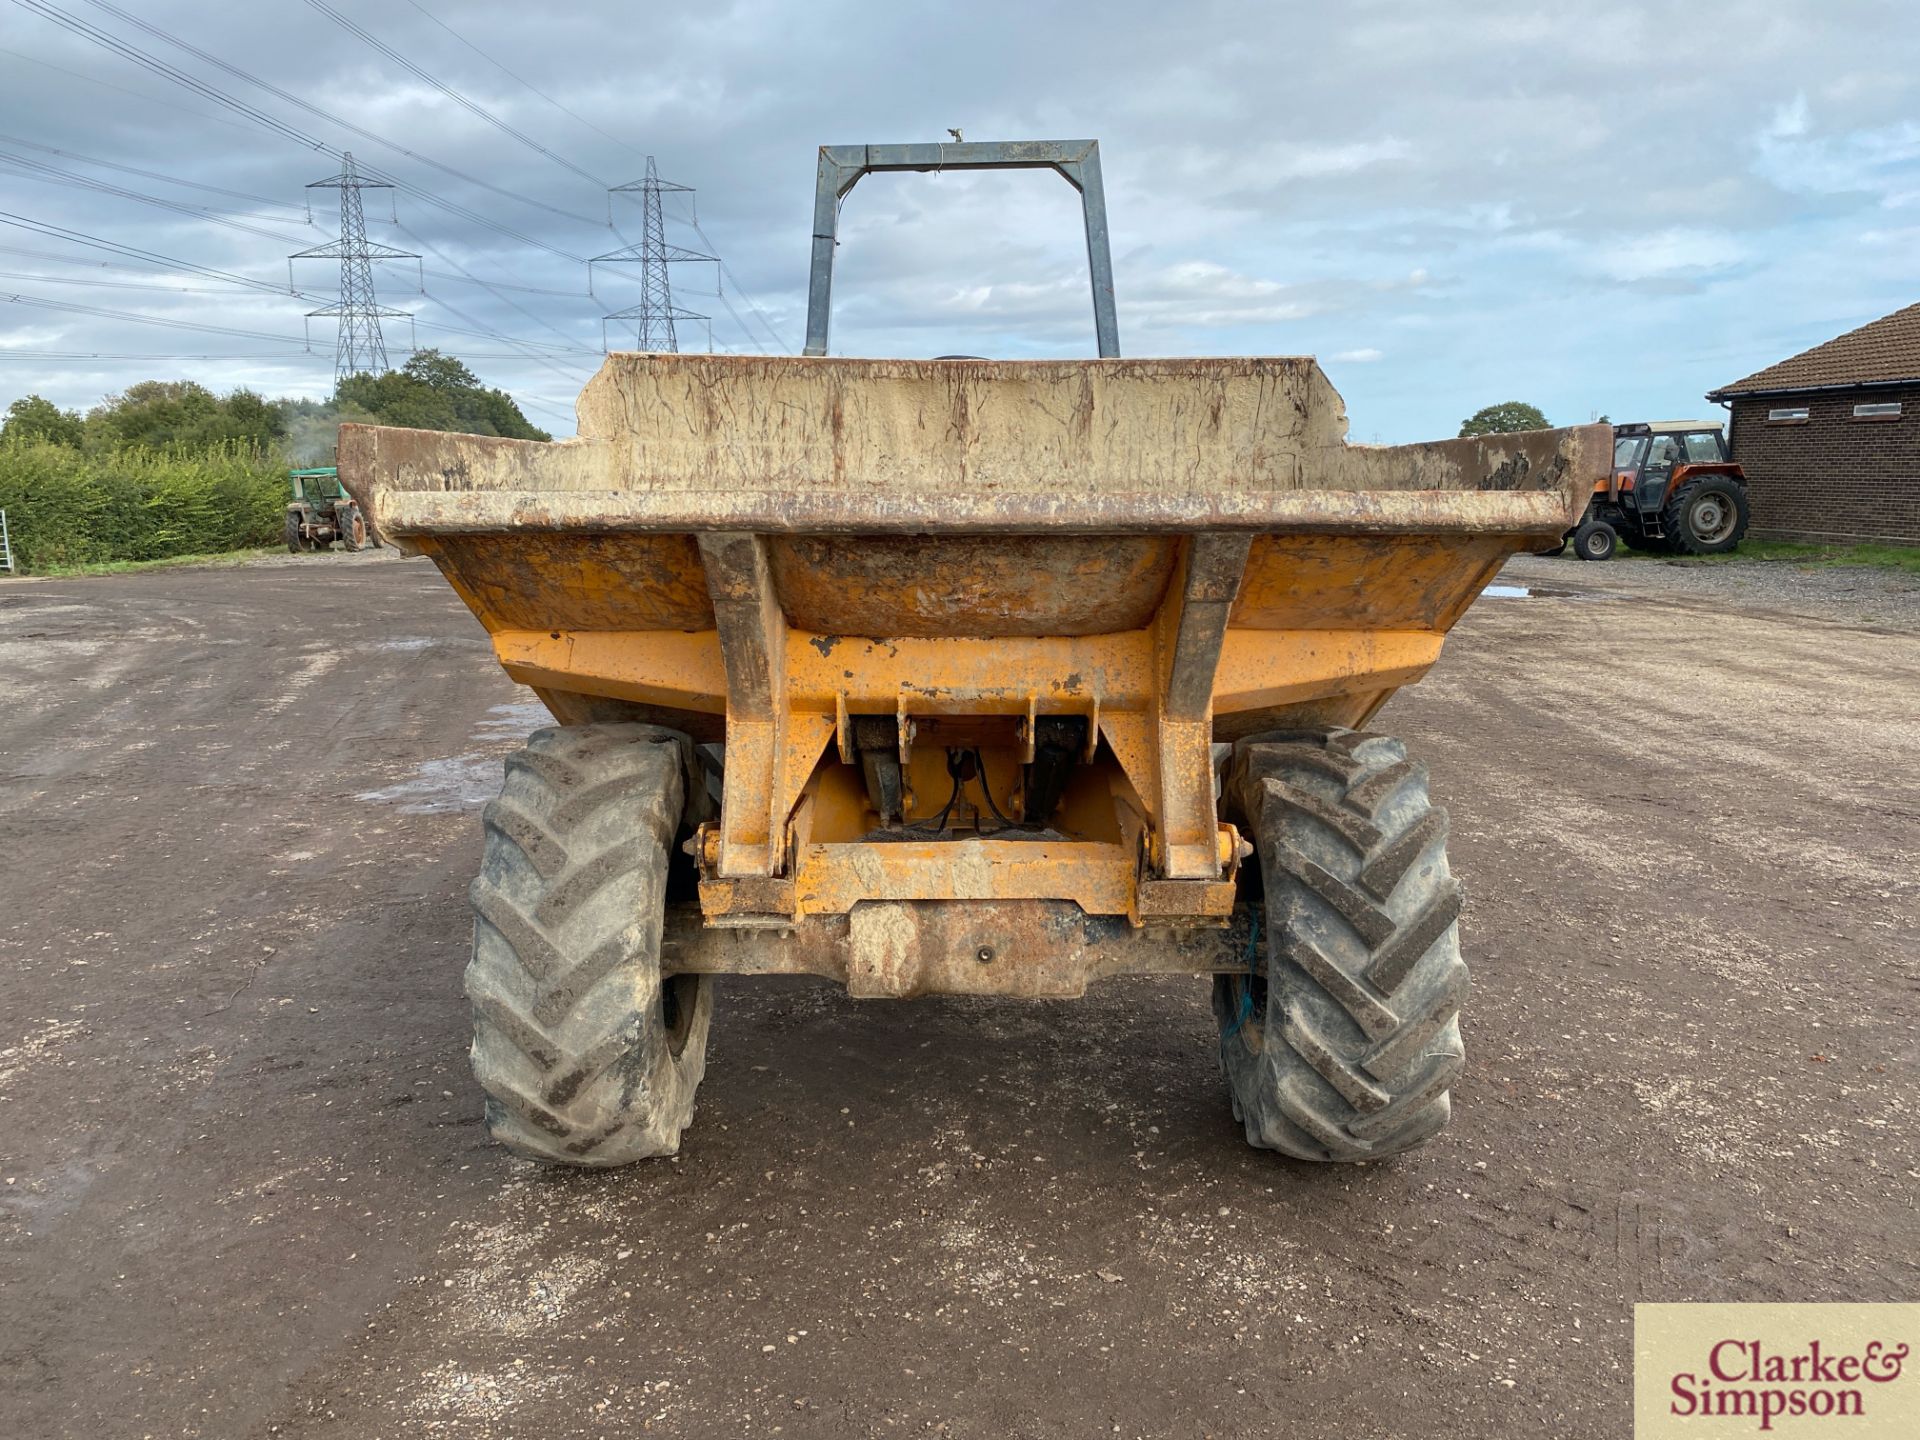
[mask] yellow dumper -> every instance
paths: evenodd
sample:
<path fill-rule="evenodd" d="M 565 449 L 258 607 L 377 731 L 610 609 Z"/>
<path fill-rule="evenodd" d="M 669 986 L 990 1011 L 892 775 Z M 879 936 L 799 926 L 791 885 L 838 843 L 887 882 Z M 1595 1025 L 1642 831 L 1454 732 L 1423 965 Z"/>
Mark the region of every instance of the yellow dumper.
<path fill-rule="evenodd" d="M 343 427 L 340 470 L 384 539 L 431 558 L 487 628 L 506 673 L 536 691 L 557 720 L 508 761 L 473 896 L 473 1057 L 494 1134 L 524 1154 L 604 1166 L 676 1150 L 703 1070 L 714 974 L 812 973 L 864 997 L 964 994 L 1073 997 L 1093 979 L 1126 974 L 1212 974 L 1227 1085 L 1250 1142 L 1310 1160 L 1367 1160 L 1417 1145 L 1446 1123 L 1466 983 L 1444 813 L 1399 741 L 1362 729 L 1391 695 L 1435 664 L 1447 632 L 1511 553 L 1537 548 L 1572 526 L 1612 455 L 1607 425 L 1380 449 L 1348 445 L 1342 403 L 1312 358 L 1119 360 L 1096 145 L 1064 143 L 823 148 L 807 356 L 614 354 L 580 397 L 578 440 L 547 444 L 385 428 Z M 1083 193 L 1102 359 L 1028 362 L 827 358 L 827 319 L 837 203 L 862 173 L 1014 166 L 1055 169 Z"/>

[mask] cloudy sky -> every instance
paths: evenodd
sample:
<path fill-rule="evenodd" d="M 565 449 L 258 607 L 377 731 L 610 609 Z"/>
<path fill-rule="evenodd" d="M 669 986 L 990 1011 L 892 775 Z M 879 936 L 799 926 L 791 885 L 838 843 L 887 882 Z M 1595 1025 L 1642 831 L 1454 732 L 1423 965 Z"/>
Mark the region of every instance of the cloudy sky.
<path fill-rule="evenodd" d="M 0 0 L 0 405 L 30 390 L 77 407 L 156 375 L 311 396 L 331 389 L 334 321 L 303 318 L 338 290 L 337 266 L 284 259 L 337 233 L 337 191 L 307 191 L 347 148 L 403 186 L 367 194 L 370 237 L 423 258 L 379 266 L 380 300 L 415 317 L 386 322 L 389 351 L 438 344 L 521 398 L 536 423 L 570 434 L 572 396 L 599 358 L 603 315 L 640 298 L 622 267 L 583 263 L 639 237 L 638 205 L 605 195 L 657 156 L 662 175 L 697 188 L 697 230 L 683 196 L 670 212 L 669 239 L 727 264 L 675 266 L 676 303 L 711 315 L 716 349 L 800 349 L 815 144 L 877 141 L 1093 137 L 1102 142 L 1123 354 L 1316 354 L 1347 399 L 1356 440 L 1398 442 L 1451 434 L 1481 404 L 1524 398 L 1560 423 L 1705 413 L 1704 391 L 1920 297 L 1920 24 L 1905 3 L 1508 4 L 1493 0 L 1337 4 L 921 4 L 423 0 Z M 843 207 L 833 349 L 847 355 L 1067 356 L 1093 353 L 1077 196 L 1053 175 L 869 176 Z M 706 347 L 705 326 L 683 325 L 682 349 Z"/>

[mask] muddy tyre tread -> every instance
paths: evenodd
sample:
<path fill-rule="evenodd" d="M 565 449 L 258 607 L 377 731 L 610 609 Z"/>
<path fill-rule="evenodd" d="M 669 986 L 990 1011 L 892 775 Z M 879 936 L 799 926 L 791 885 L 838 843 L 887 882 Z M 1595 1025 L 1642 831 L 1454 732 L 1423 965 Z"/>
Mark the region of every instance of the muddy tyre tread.
<path fill-rule="evenodd" d="M 711 1011 L 711 982 L 704 977 L 679 977 L 668 997 L 659 971 L 668 853 L 681 823 L 686 785 L 685 742 L 671 731 L 637 723 L 544 728 L 507 760 L 502 793 L 484 811 L 485 843 L 481 871 L 470 888 L 475 930 L 465 986 L 474 1011 L 473 1068 L 486 1096 L 486 1123 L 495 1138 L 529 1157 L 570 1165 L 611 1166 L 677 1151 L 701 1076 Z"/>
<path fill-rule="evenodd" d="M 1265 976 L 1218 976 L 1214 1003 L 1232 1104 L 1251 1144 L 1310 1161 L 1361 1161 L 1384 1157 L 1422 1144 L 1447 1124 L 1450 1086 L 1464 1062 L 1458 1015 L 1469 984 L 1457 937 L 1463 895 L 1446 862 L 1447 815 L 1429 801 L 1425 765 L 1408 760 L 1401 742 L 1381 735 L 1337 729 L 1246 741 L 1237 746 L 1227 784 L 1228 812 L 1252 831 L 1259 854 L 1267 914 Z"/>
<path fill-rule="evenodd" d="M 1670 498 L 1663 514 L 1663 524 L 1671 554 L 1698 556 L 1732 553 L 1744 538 L 1750 523 L 1750 502 L 1744 486 L 1723 475 L 1716 473 L 1688 480 Z M 1708 489 L 1724 496 L 1735 513 L 1731 532 L 1723 542 L 1703 543 L 1694 535 L 1688 522 L 1688 512 L 1695 498 Z"/>

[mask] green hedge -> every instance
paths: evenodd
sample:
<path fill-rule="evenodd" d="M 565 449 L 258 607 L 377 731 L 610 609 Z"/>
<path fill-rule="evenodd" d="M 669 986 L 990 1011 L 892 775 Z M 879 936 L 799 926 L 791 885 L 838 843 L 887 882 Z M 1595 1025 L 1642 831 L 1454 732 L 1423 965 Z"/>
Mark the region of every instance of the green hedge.
<path fill-rule="evenodd" d="M 103 562 L 149 560 L 274 545 L 282 540 L 288 491 L 285 461 L 249 447 L 232 446 L 194 453 L 164 450 L 127 450 L 101 455 L 36 440 L 0 441 L 0 508 L 5 510 L 18 567 L 30 570 Z"/>

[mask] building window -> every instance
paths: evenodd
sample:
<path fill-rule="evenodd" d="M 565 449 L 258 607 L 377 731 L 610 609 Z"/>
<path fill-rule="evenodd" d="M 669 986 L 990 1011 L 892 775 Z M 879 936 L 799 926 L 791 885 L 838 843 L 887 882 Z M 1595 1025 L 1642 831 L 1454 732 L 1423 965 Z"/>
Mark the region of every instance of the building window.
<path fill-rule="evenodd" d="M 1809 408 L 1805 406 L 1770 408 L 1767 415 L 1768 423 L 1806 423 L 1809 418 Z"/>
<path fill-rule="evenodd" d="M 1882 403 L 1861 403 L 1854 406 L 1852 412 L 1854 418 L 1869 419 L 1894 419 L 1900 417 L 1902 410 L 1901 402 L 1886 402 Z"/>

